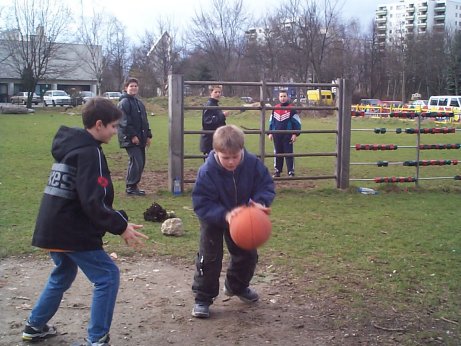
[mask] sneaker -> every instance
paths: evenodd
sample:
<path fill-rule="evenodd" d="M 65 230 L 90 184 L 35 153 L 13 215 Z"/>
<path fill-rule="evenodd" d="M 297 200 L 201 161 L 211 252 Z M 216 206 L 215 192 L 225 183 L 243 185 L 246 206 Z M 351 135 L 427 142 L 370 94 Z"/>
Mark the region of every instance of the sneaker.
<path fill-rule="evenodd" d="M 272 176 L 273 178 L 280 177 L 280 171 L 276 170 L 275 170 Z"/>
<path fill-rule="evenodd" d="M 140 196 L 145 196 L 145 191 L 143 190 L 141 190 L 136 187 L 129 187 L 126 189 L 126 193 L 129 195 Z"/>
<path fill-rule="evenodd" d="M 87 338 L 86 340 L 87 344 L 85 345 L 90 346 L 109 346 L 110 337 L 109 334 L 107 334 L 102 337 L 102 338 L 95 342 L 90 342 Z"/>
<path fill-rule="evenodd" d="M 95 342 L 92 342 L 87 339 L 84 340 L 86 341 L 80 342 L 75 342 L 70 345 L 73 346 L 110 346 L 109 341 L 110 341 L 110 337 L 109 334 L 104 335 L 102 338 Z"/>
<path fill-rule="evenodd" d="M 291 171 L 287 174 L 291 177 L 294 177 L 295 175 L 294 171 Z"/>
<path fill-rule="evenodd" d="M 193 308 L 192 311 L 192 316 L 199 318 L 208 318 L 210 314 L 209 309 L 209 305 L 204 303 L 196 303 Z"/>
<path fill-rule="evenodd" d="M 240 294 L 234 294 L 229 288 L 228 289 L 226 283 L 224 286 L 224 294 L 229 297 L 236 296 L 242 301 L 246 303 L 253 303 L 258 301 L 259 297 L 258 293 L 254 290 L 252 288 L 248 287 Z"/>
<path fill-rule="evenodd" d="M 41 328 L 40 329 L 32 326 L 27 323 L 24 329 L 22 336 L 22 340 L 25 341 L 34 342 L 51 337 L 56 336 L 57 332 L 56 328 L 52 326 L 46 325 Z"/>

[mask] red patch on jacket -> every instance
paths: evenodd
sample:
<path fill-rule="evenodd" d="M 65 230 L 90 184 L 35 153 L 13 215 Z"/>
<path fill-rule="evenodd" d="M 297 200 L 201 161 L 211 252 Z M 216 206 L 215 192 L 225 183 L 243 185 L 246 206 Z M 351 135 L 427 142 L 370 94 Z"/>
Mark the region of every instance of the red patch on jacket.
<path fill-rule="evenodd" d="M 97 182 L 98 180 L 98 184 L 104 188 L 106 188 L 107 187 L 109 183 L 107 179 L 108 178 L 102 177 L 104 176 L 99 176 Z"/>

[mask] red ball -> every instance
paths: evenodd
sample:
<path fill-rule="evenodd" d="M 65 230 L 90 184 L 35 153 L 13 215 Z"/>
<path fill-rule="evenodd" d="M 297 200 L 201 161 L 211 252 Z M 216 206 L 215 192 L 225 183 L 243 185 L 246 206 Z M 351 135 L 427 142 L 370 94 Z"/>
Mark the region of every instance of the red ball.
<path fill-rule="evenodd" d="M 271 234 L 272 226 L 269 216 L 259 208 L 252 206 L 244 207 L 230 220 L 230 234 L 233 241 L 241 248 L 247 250 L 252 250 L 257 248 L 264 244 L 269 239 Z"/>

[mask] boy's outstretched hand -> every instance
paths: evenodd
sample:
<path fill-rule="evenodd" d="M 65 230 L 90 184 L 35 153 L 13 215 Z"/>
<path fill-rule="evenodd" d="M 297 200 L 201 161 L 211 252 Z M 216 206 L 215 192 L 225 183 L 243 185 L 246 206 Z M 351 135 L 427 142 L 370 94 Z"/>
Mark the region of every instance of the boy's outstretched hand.
<path fill-rule="evenodd" d="M 136 230 L 143 227 L 143 225 L 139 225 L 130 223 L 128 223 L 127 227 L 123 233 L 121 235 L 127 245 L 131 247 L 136 248 L 143 245 L 144 244 L 142 239 L 148 239 L 148 236 Z"/>

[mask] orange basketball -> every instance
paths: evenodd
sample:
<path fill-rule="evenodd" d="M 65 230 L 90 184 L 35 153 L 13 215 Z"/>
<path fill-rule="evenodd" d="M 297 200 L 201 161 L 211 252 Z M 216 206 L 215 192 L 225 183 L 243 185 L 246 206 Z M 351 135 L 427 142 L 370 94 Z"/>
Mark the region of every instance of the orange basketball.
<path fill-rule="evenodd" d="M 241 248 L 247 250 L 256 249 L 265 243 L 269 238 L 271 234 L 272 226 L 269 216 L 260 209 L 253 206 L 243 207 L 241 211 L 231 218 L 230 223 L 230 234 L 233 241 Z"/>

